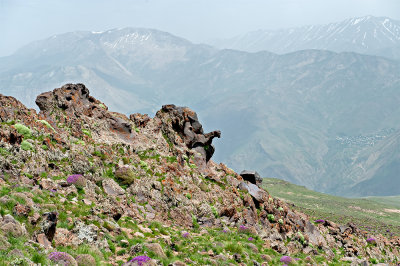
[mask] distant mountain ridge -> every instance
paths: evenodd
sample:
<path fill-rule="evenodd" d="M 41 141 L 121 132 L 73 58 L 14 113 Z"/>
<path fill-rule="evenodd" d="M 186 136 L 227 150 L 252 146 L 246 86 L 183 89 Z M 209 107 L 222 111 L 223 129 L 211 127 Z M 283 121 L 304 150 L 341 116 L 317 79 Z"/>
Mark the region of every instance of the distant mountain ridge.
<path fill-rule="evenodd" d="M 328 50 L 338 52 L 353 52 L 376 55 L 385 55 L 383 50 L 388 49 L 399 48 L 400 42 L 400 21 L 384 17 L 364 16 L 366 17 L 352 18 L 339 22 L 322 25 L 314 25 L 277 30 L 260 30 L 251 32 L 228 39 L 215 40 L 211 43 L 217 47 L 233 49 L 251 52 L 256 52 L 264 50 L 280 54 L 301 50 L 312 49 Z M 400 58 L 397 53 L 395 58 Z"/>
<path fill-rule="evenodd" d="M 198 45 L 164 32 L 149 29 L 127 28 L 100 32 L 79 32 L 57 35 L 22 48 L 15 55 L 0 59 L 0 93 L 14 96 L 33 108 L 33 101 L 39 93 L 67 83 L 83 82 L 89 87 L 96 98 L 106 99 L 112 109 L 120 112 L 131 113 L 137 112 L 154 114 L 158 107 L 171 102 L 180 106 L 190 106 L 197 110 L 202 120 L 207 121 L 205 128 L 220 128 L 225 142 L 219 144 L 214 158 L 240 170 L 250 168 L 257 170 L 264 176 L 278 177 L 319 191 L 348 195 L 351 188 L 357 185 L 361 188 L 351 195 L 391 195 L 396 194 L 392 187 L 381 188 L 378 184 L 380 170 L 390 166 L 392 161 L 383 151 L 387 149 L 398 155 L 397 149 L 382 145 L 398 133 L 400 121 L 400 63 L 385 58 L 354 53 L 339 53 L 317 50 L 304 50 L 282 55 L 266 52 L 250 53 L 233 50 L 221 50 L 205 45 Z M 395 129 L 385 139 L 379 140 L 375 146 L 356 146 L 344 147 L 335 139 L 339 136 L 369 136 L 390 128 Z M 397 179 L 394 167 L 389 169 L 387 180 Z M 379 160 L 368 159 L 374 151 L 382 155 Z M 361 165 L 368 174 L 358 170 Z M 363 186 L 369 180 L 373 183 Z"/>

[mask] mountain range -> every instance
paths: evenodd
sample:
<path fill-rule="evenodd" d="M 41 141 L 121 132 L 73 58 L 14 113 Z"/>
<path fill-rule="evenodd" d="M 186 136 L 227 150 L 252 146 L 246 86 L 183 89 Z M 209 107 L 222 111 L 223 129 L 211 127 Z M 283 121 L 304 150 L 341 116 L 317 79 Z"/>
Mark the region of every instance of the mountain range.
<path fill-rule="evenodd" d="M 126 113 L 139 112 L 153 114 L 160 105 L 168 103 L 193 107 L 205 123 L 205 129 L 221 128 L 223 141 L 215 143 L 217 147 L 214 159 L 225 162 L 236 170 L 249 168 L 259 171 L 264 177 L 278 177 L 320 191 L 349 196 L 382 195 L 398 195 L 400 144 L 400 63 L 393 59 L 350 52 L 336 52 L 324 50 L 303 50 L 280 55 L 264 51 L 253 53 L 235 50 L 219 49 L 206 45 L 193 43 L 165 32 L 139 28 L 126 28 L 99 32 L 74 32 L 58 35 L 32 43 L 20 49 L 12 56 L 0 58 L 0 93 L 17 97 L 33 108 L 36 95 L 65 83 L 84 82 L 96 98 L 107 100 L 110 109 Z M 378 50 L 386 46 L 386 41 L 379 47 L 368 40 L 368 47 Z M 360 27 L 370 24 L 371 18 L 355 23 Z"/>
<path fill-rule="evenodd" d="M 231 38 L 211 41 L 214 46 L 221 48 L 226 48 L 246 51 L 251 52 L 256 52 L 264 50 L 281 54 L 308 49 L 313 49 L 328 50 L 338 52 L 354 52 L 375 55 L 385 56 L 400 59 L 400 21 L 394 20 L 387 17 L 383 17 L 365 16 L 366 17 L 352 18 L 339 22 L 321 25 L 313 25 L 277 30 L 260 30 L 251 32 Z"/>

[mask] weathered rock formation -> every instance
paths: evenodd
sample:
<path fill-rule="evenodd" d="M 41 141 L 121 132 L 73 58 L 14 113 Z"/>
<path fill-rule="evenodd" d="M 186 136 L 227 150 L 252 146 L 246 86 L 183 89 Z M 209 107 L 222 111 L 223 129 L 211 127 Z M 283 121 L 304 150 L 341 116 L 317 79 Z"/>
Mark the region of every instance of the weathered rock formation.
<path fill-rule="evenodd" d="M 220 138 L 222 132 L 218 131 L 214 131 L 209 133 L 204 133 L 201 123 L 198 120 L 197 113 L 187 107 L 178 107 L 172 104 L 170 105 L 164 105 L 160 111 L 155 115 L 164 121 L 162 131 L 175 145 L 181 145 L 183 141 L 187 148 L 195 150 L 208 162 L 211 158 L 215 151 L 215 147 L 212 145 L 212 141 L 215 137 Z M 165 115 L 167 118 L 165 121 Z"/>

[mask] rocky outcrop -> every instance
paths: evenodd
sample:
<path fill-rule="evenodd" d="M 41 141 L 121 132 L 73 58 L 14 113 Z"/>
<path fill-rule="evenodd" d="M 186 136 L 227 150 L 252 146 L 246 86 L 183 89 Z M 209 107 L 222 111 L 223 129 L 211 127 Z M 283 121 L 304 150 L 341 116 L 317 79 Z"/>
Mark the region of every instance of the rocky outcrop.
<path fill-rule="evenodd" d="M 203 159 L 207 162 L 209 161 L 214 153 L 215 148 L 212 144 L 212 142 L 215 137 L 220 138 L 222 132 L 218 131 L 214 131 L 209 133 L 204 133 L 202 126 L 198 119 L 196 112 L 187 107 L 178 107 L 172 104 L 170 105 L 164 105 L 161 110 L 155 115 L 163 121 L 163 126 L 162 131 L 174 145 L 180 145 L 185 144 L 187 148 L 191 149 L 200 153 Z"/>

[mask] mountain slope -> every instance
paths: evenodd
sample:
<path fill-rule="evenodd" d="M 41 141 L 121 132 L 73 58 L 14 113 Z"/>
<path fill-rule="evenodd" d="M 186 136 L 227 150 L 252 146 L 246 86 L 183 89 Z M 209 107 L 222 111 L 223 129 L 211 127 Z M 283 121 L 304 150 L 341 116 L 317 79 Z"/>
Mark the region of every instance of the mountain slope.
<path fill-rule="evenodd" d="M 368 145 L 343 146 L 337 137 L 371 136 L 385 132 L 387 138 L 396 131 L 400 122 L 400 63 L 383 58 L 352 53 L 336 53 L 328 51 L 308 50 L 282 55 L 267 52 L 249 53 L 232 50 L 219 50 L 202 45 L 196 45 L 166 33 L 153 30 L 128 28 L 108 31 L 101 33 L 82 32 L 65 34 L 29 45 L 13 56 L 0 59 L 0 91 L 21 98 L 24 103 L 33 106 L 34 94 L 64 82 L 84 82 L 93 89 L 93 95 L 101 99 L 109 99 L 111 108 L 126 113 L 137 111 L 153 114 L 158 106 L 168 103 L 193 106 L 206 121 L 205 128 L 221 128 L 225 141 L 219 145 L 214 158 L 227 163 L 236 170 L 247 168 L 257 169 L 263 176 L 275 176 L 321 191 L 342 194 L 349 188 L 365 180 L 364 172 L 357 172 L 355 162 L 366 163 L 367 158 L 363 155 L 373 151 Z M 387 195 L 386 188 L 374 189 L 376 195 Z M 368 179 L 379 178 L 378 172 L 371 172 Z M 389 178 L 398 178 L 392 174 Z"/>
<path fill-rule="evenodd" d="M 313 25 L 272 31 L 262 30 L 252 32 L 226 40 L 220 40 L 213 42 L 213 45 L 222 48 L 226 48 L 254 52 L 265 50 L 281 54 L 306 49 L 316 49 L 329 50 L 339 52 L 348 51 L 369 54 L 382 54 L 384 50 L 390 49 L 400 44 L 400 21 L 395 20 L 385 17 L 380 17 L 366 16 L 364 17 L 347 19 L 343 21 L 324 25 Z M 391 53 L 395 58 L 399 58 L 397 54 Z"/>
<path fill-rule="evenodd" d="M 338 223 L 349 222 L 353 222 L 365 230 L 369 230 L 389 236 L 395 234 L 400 234 L 400 199 L 397 197 L 386 197 L 376 198 L 372 197 L 364 198 L 344 198 L 316 192 L 308 189 L 303 186 L 295 185 L 285 181 L 273 178 L 263 178 L 263 186 L 272 195 L 288 203 L 293 204 L 295 208 L 304 212 L 316 219 L 327 219 Z"/>
<path fill-rule="evenodd" d="M 205 133 L 196 113 L 187 107 L 164 105 L 153 118 L 136 113 L 129 116 L 109 111 L 107 105 L 94 98 L 84 84 L 68 84 L 40 95 L 36 99 L 40 112 L 27 108 L 13 97 L 0 95 L 0 236 L 2 265 L 125 265 L 153 265 L 270 264 L 276 265 L 284 263 L 309 264 L 342 264 L 348 262 L 359 264 L 382 262 L 393 264 L 399 261 L 400 240 L 398 236 L 385 237 L 377 232 L 366 232 L 352 223 L 340 225 L 328 220 L 312 222 L 310 216 L 298 211 L 261 188 L 259 180 L 240 176 L 223 164 L 217 164 L 210 159 L 213 152 L 211 144 L 214 137 L 220 136 L 218 131 Z"/>

